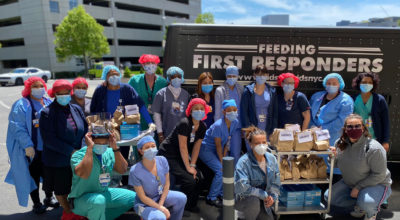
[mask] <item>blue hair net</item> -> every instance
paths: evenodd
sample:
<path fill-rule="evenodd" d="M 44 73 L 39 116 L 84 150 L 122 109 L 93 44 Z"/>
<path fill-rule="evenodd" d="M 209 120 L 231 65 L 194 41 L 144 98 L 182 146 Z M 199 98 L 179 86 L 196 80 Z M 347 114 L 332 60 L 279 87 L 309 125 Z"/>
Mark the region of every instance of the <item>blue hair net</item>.
<path fill-rule="evenodd" d="M 236 103 L 234 99 L 230 99 L 228 100 L 224 100 L 222 104 L 222 106 L 224 110 L 229 107 L 237 107 Z"/>
<path fill-rule="evenodd" d="M 341 75 L 337 73 L 331 73 L 327 75 L 326 75 L 324 79 L 323 80 L 323 86 L 326 87 L 326 84 L 328 80 L 332 78 L 336 78 L 339 82 L 340 85 L 339 90 L 343 90 L 345 86 L 345 83 Z"/>
<path fill-rule="evenodd" d="M 120 77 L 122 77 L 122 75 L 119 69 L 120 68 L 115 67 L 117 66 L 112 65 L 108 65 L 104 67 L 102 73 L 101 79 L 104 80 L 108 79 L 107 78 L 107 74 L 110 72 L 108 71 L 115 70 L 120 74 Z"/>
<path fill-rule="evenodd" d="M 234 66 L 228 66 L 226 69 L 226 75 L 234 75 L 238 76 L 239 75 L 239 71 L 238 67 Z"/>
<path fill-rule="evenodd" d="M 176 74 L 180 74 L 182 77 L 182 84 L 184 81 L 184 71 L 180 68 L 176 66 L 172 66 L 169 68 L 168 69 L 166 73 L 167 75 L 167 81 L 170 82 L 170 77 Z"/>
<path fill-rule="evenodd" d="M 153 137 L 148 135 L 140 139 L 137 145 L 137 148 L 140 149 L 147 143 L 153 142 L 154 144 L 155 142 L 155 141 Z"/>

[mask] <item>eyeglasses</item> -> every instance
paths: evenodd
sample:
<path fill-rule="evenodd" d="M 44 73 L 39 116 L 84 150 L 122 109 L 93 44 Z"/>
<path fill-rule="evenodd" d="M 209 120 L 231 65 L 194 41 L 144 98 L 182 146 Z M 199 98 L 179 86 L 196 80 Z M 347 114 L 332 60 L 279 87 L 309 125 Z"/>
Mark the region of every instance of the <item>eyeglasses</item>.
<path fill-rule="evenodd" d="M 347 125 L 345 126 L 346 130 L 359 129 L 363 126 L 360 124 L 356 124 L 358 125 Z"/>

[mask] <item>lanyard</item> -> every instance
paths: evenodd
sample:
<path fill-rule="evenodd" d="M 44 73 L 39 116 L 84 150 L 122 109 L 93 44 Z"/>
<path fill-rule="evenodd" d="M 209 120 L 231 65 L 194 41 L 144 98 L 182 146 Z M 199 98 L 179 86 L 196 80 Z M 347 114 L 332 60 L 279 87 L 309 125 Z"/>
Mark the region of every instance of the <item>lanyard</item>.
<path fill-rule="evenodd" d="M 147 81 L 145 77 L 144 80 L 146 88 L 146 92 L 148 96 L 148 102 L 151 103 L 152 103 L 153 90 L 154 88 L 156 79 L 154 79 L 153 88 L 151 89 L 151 93 L 149 93 L 149 86 L 147 85 Z"/>
<path fill-rule="evenodd" d="M 102 173 L 106 173 L 105 166 L 106 165 L 103 165 L 102 159 L 102 155 L 98 155 L 96 154 L 97 157 L 101 165 L 100 167 L 102 171 Z"/>

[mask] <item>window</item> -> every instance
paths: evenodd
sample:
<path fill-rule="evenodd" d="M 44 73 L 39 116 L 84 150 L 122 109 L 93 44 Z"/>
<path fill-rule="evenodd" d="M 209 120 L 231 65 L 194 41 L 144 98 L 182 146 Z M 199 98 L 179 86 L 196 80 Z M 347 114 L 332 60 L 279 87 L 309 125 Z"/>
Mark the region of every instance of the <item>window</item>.
<path fill-rule="evenodd" d="M 26 45 L 24 43 L 24 39 L 22 38 L 18 39 L 14 39 L 4 40 L 0 40 L 0 45 L 1 43 L 2 47 L 9 47 L 22 46 Z"/>
<path fill-rule="evenodd" d="M 29 68 L 28 73 L 37 73 L 39 71 L 36 69 L 30 69 Z"/>
<path fill-rule="evenodd" d="M 18 0 L 0 0 L 0 6 L 14 3 L 18 2 Z"/>
<path fill-rule="evenodd" d="M 0 20 L 0 27 L 10 26 L 15 25 L 21 24 L 21 17 L 11 17 L 13 18 L 9 18 Z"/>
<path fill-rule="evenodd" d="M 4 60 L 2 61 L 3 65 L 3 68 L 7 68 L 11 69 L 13 68 L 24 67 L 28 66 L 28 63 L 26 59 L 22 59 L 24 60 Z"/>
<path fill-rule="evenodd" d="M 49 3 L 50 8 L 50 12 L 57 13 L 61 12 L 59 10 L 59 3 L 58 1 L 54 1 L 50 0 Z"/>
<path fill-rule="evenodd" d="M 78 3 L 77 0 L 69 0 L 69 5 L 70 9 L 72 9 L 76 7 L 77 7 Z"/>
<path fill-rule="evenodd" d="M 84 62 L 83 58 L 77 58 L 75 59 L 76 65 L 77 66 L 84 66 Z"/>

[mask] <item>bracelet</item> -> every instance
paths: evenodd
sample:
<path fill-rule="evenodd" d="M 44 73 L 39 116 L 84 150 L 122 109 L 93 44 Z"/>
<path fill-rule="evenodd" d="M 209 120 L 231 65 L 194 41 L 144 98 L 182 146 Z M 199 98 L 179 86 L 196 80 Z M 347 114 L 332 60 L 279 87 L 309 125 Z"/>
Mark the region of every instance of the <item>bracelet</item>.
<path fill-rule="evenodd" d="M 113 149 L 113 152 L 120 152 L 120 148 L 118 147 L 117 149 Z"/>
<path fill-rule="evenodd" d="M 188 166 L 195 168 L 196 168 L 196 164 L 191 164 Z"/>

